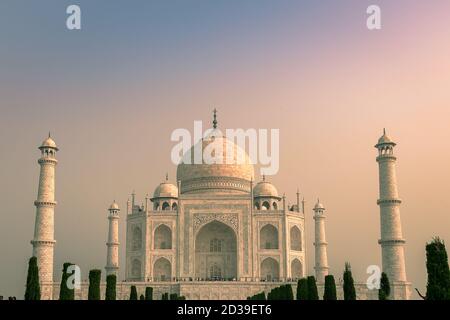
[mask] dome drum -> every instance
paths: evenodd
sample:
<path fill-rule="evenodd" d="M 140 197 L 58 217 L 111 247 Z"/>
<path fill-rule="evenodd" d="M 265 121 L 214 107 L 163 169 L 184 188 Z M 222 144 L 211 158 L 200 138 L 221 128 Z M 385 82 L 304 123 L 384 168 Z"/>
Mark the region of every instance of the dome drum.
<path fill-rule="evenodd" d="M 181 193 L 187 193 L 224 192 L 239 192 L 249 194 L 251 190 L 250 181 L 245 179 L 229 177 L 211 176 L 213 177 L 196 178 L 188 180 L 181 184 Z"/>

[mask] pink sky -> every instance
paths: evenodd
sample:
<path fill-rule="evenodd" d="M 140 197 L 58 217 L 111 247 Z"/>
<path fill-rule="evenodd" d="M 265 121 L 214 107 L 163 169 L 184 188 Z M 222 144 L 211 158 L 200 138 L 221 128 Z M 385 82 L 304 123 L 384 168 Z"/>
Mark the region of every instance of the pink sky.
<path fill-rule="evenodd" d="M 57 280 L 62 262 L 71 261 L 80 265 L 85 279 L 90 268 L 104 268 L 106 258 L 107 208 L 114 198 L 122 208 L 134 188 L 140 201 L 164 179 L 166 171 L 174 182 L 176 167 L 170 162 L 171 132 L 178 127 L 192 130 L 194 120 L 211 121 L 211 110 L 217 107 L 220 128 L 280 128 L 280 170 L 278 175 L 268 178 L 293 204 L 297 186 L 307 201 L 308 227 L 308 269 L 311 274 L 313 263 L 312 205 L 319 196 L 327 210 L 327 231 L 330 272 L 340 277 L 346 260 L 351 262 L 357 281 L 365 281 L 367 265 L 381 264 L 379 238 L 378 182 L 375 144 L 384 127 L 397 144 L 399 192 L 403 201 L 401 210 L 406 249 L 406 267 L 409 280 L 424 292 L 426 281 L 424 244 L 436 235 L 450 242 L 450 199 L 447 195 L 450 183 L 450 37 L 449 2 L 420 3 L 379 1 L 382 11 L 382 30 L 370 31 L 365 28 L 365 1 L 345 1 L 347 6 L 324 3 L 317 6 L 286 1 L 281 5 L 224 5 L 220 9 L 207 4 L 178 17 L 167 8 L 158 8 L 171 21 L 146 19 L 137 6 L 111 13 L 132 22 L 122 25 L 112 25 L 113 17 L 100 16 L 101 6 L 84 4 L 87 20 L 85 29 L 75 35 L 59 29 L 56 5 L 48 5 L 48 11 L 34 11 L 34 18 L 45 23 L 33 25 L 34 20 L 14 21 L 0 16 L 0 35 L 5 44 L 0 54 L 5 69 L 0 76 L 0 154 L 2 182 L 0 192 L 3 208 L 0 218 L 0 252 L 3 258 L 0 279 L 0 294 L 22 297 L 26 271 L 26 260 L 30 256 L 39 168 L 36 161 L 39 155 L 37 148 L 50 129 L 61 150 L 58 154 L 55 269 Z M 125 215 L 122 211 L 121 227 L 121 266 L 124 273 Z M 8 9 L 11 17 L 22 11 L 18 4 Z M 229 21 L 223 17 L 220 12 L 229 13 Z M 5 22 L 13 32 L 7 34 Z M 202 16 L 197 10 L 211 13 Z"/>

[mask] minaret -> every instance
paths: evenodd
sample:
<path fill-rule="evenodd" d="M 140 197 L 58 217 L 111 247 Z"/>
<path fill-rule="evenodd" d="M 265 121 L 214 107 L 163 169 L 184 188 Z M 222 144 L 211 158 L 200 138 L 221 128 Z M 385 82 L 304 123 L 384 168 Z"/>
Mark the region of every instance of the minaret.
<path fill-rule="evenodd" d="M 38 162 L 40 166 L 40 173 L 37 199 L 34 203 L 36 207 L 36 213 L 34 237 L 31 243 L 33 247 L 33 254 L 37 259 L 39 271 L 39 278 L 41 282 L 53 282 L 53 261 L 55 240 L 54 239 L 54 209 L 56 205 L 55 196 L 55 169 L 57 162 L 55 156 L 58 149 L 55 143 L 52 139 L 49 132 L 48 137 L 39 148 L 41 152 L 41 156 Z"/>
<path fill-rule="evenodd" d="M 395 167 L 396 159 L 393 151 L 396 144 L 387 136 L 385 130 L 383 135 L 375 146 L 378 150 L 378 156 L 376 159 L 379 165 L 379 198 L 377 202 L 380 208 L 381 238 L 379 241 L 382 251 L 382 269 L 387 275 L 391 283 L 400 282 L 406 283 L 406 279 L 404 249 L 405 241 L 402 235 L 400 212 L 400 207 L 401 201 L 398 195 L 396 173 Z"/>
<path fill-rule="evenodd" d="M 107 261 L 105 269 L 106 271 L 106 275 L 114 274 L 118 278 L 119 262 L 119 240 L 118 229 L 119 213 L 120 209 L 115 200 L 108 209 L 109 213 L 108 217 L 109 223 L 109 227 L 107 247 Z"/>
<path fill-rule="evenodd" d="M 315 248 L 315 267 L 316 281 L 319 283 L 324 283 L 325 277 L 328 273 L 328 272 L 327 245 L 325 231 L 325 218 L 324 211 L 325 209 L 322 204 L 318 200 L 313 210 L 314 211 L 315 229 L 315 240 L 314 244 Z"/>

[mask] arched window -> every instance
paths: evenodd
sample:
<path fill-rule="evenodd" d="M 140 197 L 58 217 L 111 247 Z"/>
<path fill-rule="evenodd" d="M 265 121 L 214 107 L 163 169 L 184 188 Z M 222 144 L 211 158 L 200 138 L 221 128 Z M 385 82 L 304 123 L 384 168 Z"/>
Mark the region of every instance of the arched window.
<path fill-rule="evenodd" d="M 171 265 L 170 261 L 165 258 L 160 258 L 155 262 L 153 270 L 153 276 L 156 281 L 170 281 L 171 279 Z"/>
<path fill-rule="evenodd" d="M 271 224 L 267 224 L 261 229 L 260 234 L 260 249 L 278 249 L 278 231 L 276 227 Z"/>
<path fill-rule="evenodd" d="M 290 230 L 290 246 L 291 250 L 297 251 L 301 251 L 302 249 L 302 242 L 301 233 L 300 229 L 296 226 L 292 226 Z"/>
<path fill-rule="evenodd" d="M 162 210 L 170 210 L 170 204 L 168 202 L 164 202 L 162 206 Z"/>
<path fill-rule="evenodd" d="M 210 278 L 214 280 L 217 280 L 222 278 L 222 273 L 221 268 L 217 265 L 219 264 L 215 263 L 210 267 Z"/>
<path fill-rule="evenodd" d="M 221 222 L 214 220 L 201 227 L 197 233 L 194 241 L 195 253 L 194 260 L 195 278 L 208 279 L 211 277 L 211 267 L 215 262 L 221 270 L 221 279 L 226 279 L 231 280 L 237 278 L 237 241 L 235 232 L 231 227 Z"/>
<path fill-rule="evenodd" d="M 136 226 L 136 227 L 133 228 L 132 237 L 132 250 L 140 250 L 142 247 L 142 233 L 141 228 Z"/>
<path fill-rule="evenodd" d="M 260 210 L 260 206 L 259 202 L 255 202 L 255 206 L 256 210 Z"/>
<path fill-rule="evenodd" d="M 175 201 L 172 205 L 172 210 L 177 210 L 177 204 Z"/>
<path fill-rule="evenodd" d="M 131 274 L 133 278 L 137 278 L 141 277 L 141 261 L 138 259 L 134 259 L 132 262 L 131 270 Z"/>
<path fill-rule="evenodd" d="M 274 259 L 270 257 L 268 257 L 262 261 L 260 269 L 261 278 L 267 281 L 271 281 L 278 280 L 279 278 L 279 266 L 278 262 Z"/>
<path fill-rule="evenodd" d="M 277 203 L 275 202 L 273 202 L 273 209 L 276 210 L 277 210 Z"/>
<path fill-rule="evenodd" d="M 262 210 L 268 210 L 270 209 L 270 205 L 268 201 L 264 201 L 262 205 Z"/>
<path fill-rule="evenodd" d="M 295 280 L 299 279 L 303 277 L 303 270 L 301 262 L 297 259 L 293 259 L 291 263 L 291 277 Z"/>
<path fill-rule="evenodd" d="M 215 238 L 210 241 L 210 252 L 222 252 L 223 242 L 223 240 L 220 240 L 216 238 Z"/>
<path fill-rule="evenodd" d="M 154 248 L 157 249 L 172 249 L 172 233 L 170 228 L 166 225 L 162 224 L 155 229 L 154 238 Z"/>
<path fill-rule="evenodd" d="M 157 211 L 155 210 L 159 210 L 159 204 L 157 201 L 154 206 L 154 210 Z"/>

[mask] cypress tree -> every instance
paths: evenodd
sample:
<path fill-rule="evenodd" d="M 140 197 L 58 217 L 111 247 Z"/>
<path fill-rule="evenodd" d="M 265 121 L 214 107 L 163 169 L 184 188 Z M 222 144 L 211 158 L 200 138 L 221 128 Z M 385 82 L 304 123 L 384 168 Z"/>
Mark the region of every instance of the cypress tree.
<path fill-rule="evenodd" d="M 116 275 L 112 274 L 111 274 L 107 276 L 106 281 L 106 285 L 105 300 L 116 300 L 116 285 L 117 279 Z"/>
<path fill-rule="evenodd" d="M 324 293 L 323 300 L 337 300 L 336 286 L 334 277 L 332 276 L 334 275 L 327 275 L 326 277 L 325 275 Z"/>
<path fill-rule="evenodd" d="M 138 300 L 137 291 L 136 286 L 132 285 L 130 291 L 130 300 Z"/>
<path fill-rule="evenodd" d="M 354 281 L 352 276 L 351 267 L 349 263 L 347 263 L 349 262 L 345 263 L 345 270 L 343 276 L 344 284 L 343 282 L 344 300 L 356 300 L 356 291 L 354 285 Z"/>
<path fill-rule="evenodd" d="M 178 294 L 174 293 L 172 294 L 170 294 L 170 300 L 178 300 Z"/>
<path fill-rule="evenodd" d="M 151 287 L 146 287 L 145 292 L 145 300 L 153 300 L 153 288 Z"/>
<path fill-rule="evenodd" d="M 289 284 L 285 284 L 283 287 L 283 300 L 293 300 L 291 299 L 290 298 L 289 289 L 290 285 Z M 292 292 L 292 287 L 291 289 L 291 294 Z"/>
<path fill-rule="evenodd" d="M 145 300 L 145 296 L 142 294 L 141 293 L 139 300 Z"/>
<path fill-rule="evenodd" d="M 275 300 L 282 300 L 283 298 L 283 290 L 280 285 L 280 287 L 277 287 L 273 290 L 275 290 Z"/>
<path fill-rule="evenodd" d="M 69 267 L 70 266 L 74 264 L 67 262 L 63 264 L 63 272 L 61 281 L 60 290 L 59 300 L 74 300 L 75 296 L 75 291 L 73 287 L 73 289 L 69 289 L 67 285 L 67 282 L 70 275 L 67 271 Z"/>
<path fill-rule="evenodd" d="M 447 254 L 444 242 L 439 237 L 435 237 L 431 242 L 426 244 L 426 254 L 427 260 L 426 264 L 428 276 L 427 283 L 426 300 L 450 300 L 450 273 Z"/>
<path fill-rule="evenodd" d="M 291 284 L 287 284 L 285 285 L 286 295 L 286 300 L 294 300 L 293 292 Z"/>
<path fill-rule="evenodd" d="M 271 289 L 268 294 L 267 299 L 268 300 L 274 300 L 273 297 L 273 289 Z"/>
<path fill-rule="evenodd" d="M 378 292 L 379 301 L 380 300 L 388 300 L 390 293 L 390 287 L 389 280 L 386 274 L 387 273 L 382 272 L 382 273 L 380 281 L 380 288 Z"/>
<path fill-rule="evenodd" d="M 308 300 L 308 285 L 307 280 L 306 278 L 302 278 L 298 280 L 297 287 L 296 296 L 296 300 Z"/>
<path fill-rule="evenodd" d="M 169 296 L 168 293 L 163 293 L 162 296 L 161 300 L 169 300 Z"/>
<path fill-rule="evenodd" d="M 258 301 L 266 300 L 266 297 L 264 292 L 262 292 L 257 294 L 256 294 L 247 298 L 249 300 L 260 300 Z"/>
<path fill-rule="evenodd" d="M 308 300 L 319 300 L 318 291 L 316 283 L 316 280 L 314 276 L 309 276 L 307 277 L 308 295 Z"/>
<path fill-rule="evenodd" d="M 277 300 L 284 300 L 286 295 L 286 287 L 285 289 L 284 285 L 282 285 L 277 288 L 278 296 Z"/>
<path fill-rule="evenodd" d="M 27 281 L 26 285 L 25 300 L 40 300 L 41 295 L 40 291 L 39 274 L 37 262 L 37 258 L 32 256 L 29 260 L 28 267 Z"/>
<path fill-rule="evenodd" d="M 279 298 L 279 287 L 278 287 L 271 289 L 271 290 L 268 294 L 267 300 L 278 300 Z"/>
<path fill-rule="evenodd" d="M 279 300 L 284 300 L 285 294 L 285 289 L 284 285 L 282 285 L 276 288 L 276 299 Z"/>
<path fill-rule="evenodd" d="M 99 300 L 101 299 L 100 294 L 101 271 L 102 270 L 95 269 L 94 270 L 90 270 L 89 275 L 89 283 L 88 296 L 88 300 Z"/>

